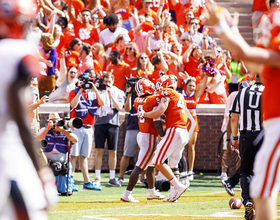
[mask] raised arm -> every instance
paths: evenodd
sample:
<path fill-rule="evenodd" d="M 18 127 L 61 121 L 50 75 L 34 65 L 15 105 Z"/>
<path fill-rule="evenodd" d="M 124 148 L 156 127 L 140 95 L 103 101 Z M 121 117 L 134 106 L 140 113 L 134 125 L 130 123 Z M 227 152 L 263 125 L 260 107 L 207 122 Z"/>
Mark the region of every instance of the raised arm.
<path fill-rule="evenodd" d="M 209 76 L 205 75 L 202 81 L 200 81 L 202 82 L 198 84 L 198 88 L 196 92 L 195 93 L 195 99 L 198 101 L 200 97 L 203 93 L 205 89 L 207 83 L 208 77 Z"/>
<path fill-rule="evenodd" d="M 254 70 L 259 70 L 260 65 L 263 64 L 268 65 L 274 67 L 280 67 L 280 53 L 276 51 L 260 48 L 254 47 L 250 47 L 237 30 L 236 28 L 237 24 L 236 20 L 237 20 L 236 15 L 233 20 L 232 18 L 228 16 L 226 18 L 226 14 L 229 14 L 227 10 L 223 8 L 222 11 L 219 9 L 215 2 L 208 0 L 206 0 L 206 6 L 210 15 L 209 22 L 216 27 L 216 31 L 219 36 L 223 42 L 230 51 L 236 55 L 246 63 L 246 61 L 251 62 L 255 64 Z M 226 23 L 230 23 L 230 25 Z"/>
<path fill-rule="evenodd" d="M 72 4 L 72 0 L 69 0 L 69 2 L 67 10 L 69 17 L 73 24 L 74 24 L 76 20 L 75 16 L 72 14 L 72 6 L 73 8 Z"/>

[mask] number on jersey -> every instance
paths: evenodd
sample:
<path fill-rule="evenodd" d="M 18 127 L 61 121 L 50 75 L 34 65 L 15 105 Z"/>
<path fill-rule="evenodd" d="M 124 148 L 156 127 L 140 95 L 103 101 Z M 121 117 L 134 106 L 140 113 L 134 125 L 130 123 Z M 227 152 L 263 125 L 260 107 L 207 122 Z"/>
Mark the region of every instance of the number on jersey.
<path fill-rule="evenodd" d="M 177 103 L 177 107 L 182 109 L 182 113 L 185 114 L 186 113 L 185 109 L 184 98 L 182 94 L 180 94 L 179 99 Z"/>

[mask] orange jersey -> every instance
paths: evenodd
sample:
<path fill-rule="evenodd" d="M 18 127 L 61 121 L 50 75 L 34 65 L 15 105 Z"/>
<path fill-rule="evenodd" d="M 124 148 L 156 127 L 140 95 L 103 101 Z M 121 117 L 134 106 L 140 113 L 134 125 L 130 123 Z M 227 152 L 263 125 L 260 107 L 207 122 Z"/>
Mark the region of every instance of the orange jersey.
<path fill-rule="evenodd" d="M 108 68 L 108 72 L 112 72 L 112 73 L 114 76 L 114 86 L 115 86 L 121 90 L 124 90 L 126 85 L 126 78 L 129 78 L 130 76 L 130 66 L 127 64 L 123 62 L 120 63 L 116 65 L 115 64 L 111 64 Z"/>
<path fill-rule="evenodd" d="M 161 77 L 160 72 L 164 73 L 160 70 L 156 69 L 155 68 L 153 74 L 148 76 L 148 79 L 154 83 L 155 85 L 157 81 L 160 77 Z"/>
<path fill-rule="evenodd" d="M 256 11 L 265 11 L 269 10 L 267 8 L 266 1 L 262 0 L 254 0 L 253 3 L 253 9 L 251 10 Z"/>
<path fill-rule="evenodd" d="M 190 75 L 188 76 L 197 77 L 199 74 L 199 70 L 198 66 L 200 65 L 200 62 L 196 60 L 191 56 L 189 56 L 189 62 L 185 63 L 184 61 L 183 65 L 185 66 L 185 71 L 188 71 L 186 72 Z"/>
<path fill-rule="evenodd" d="M 136 57 L 133 61 L 129 61 L 127 58 L 127 56 L 124 56 L 123 59 L 124 62 L 128 64 L 131 68 L 131 69 L 136 67 L 137 59 Z"/>
<path fill-rule="evenodd" d="M 142 111 L 148 112 L 153 110 L 154 108 L 154 107 L 158 106 L 159 101 L 160 101 L 159 97 L 155 95 L 150 95 L 152 96 L 141 97 L 137 97 L 134 101 L 134 108 L 139 112 L 144 112 Z M 153 134 L 157 136 L 158 134 L 157 132 L 152 118 L 140 118 L 138 122 L 140 132 L 144 133 L 148 133 Z"/>
<path fill-rule="evenodd" d="M 147 14 L 148 16 L 152 17 L 154 23 L 155 22 L 156 22 L 157 13 L 151 9 L 147 12 L 142 9 L 141 8 L 138 12 L 138 15 L 143 15 Z"/>
<path fill-rule="evenodd" d="M 165 88 L 160 92 L 159 97 L 160 99 L 164 97 L 169 98 L 170 100 L 168 107 L 164 113 L 166 117 L 165 119 L 166 121 L 166 129 L 173 127 L 177 127 L 181 128 L 186 129 L 188 119 L 186 109 L 186 103 L 182 94 L 180 94 L 174 90 L 170 88 Z"/>
<path fill-rule="evenodd" d="M 132 16 L 132 15 L 134 7 L 135 6 L 132 5 L 128 6 L 128 8 L 120 8 L 114 11 L 114 14 L 119 14 L 121 15 L 123 20 L 128 20 L 130 16 L 131 18 Z"/>
<path fill-rule="evenodd" d="M 84 2 L 81 0 L 73 0 L 72 3 L 72 5 L 75 10 L 75 17 L 77 17 L 82 11 L 85 7 Z M 68 6 L 69 4 L 69 0 L 65 0 L 65 2 Z"/>
<path fill-rule="evenodd" d="M 77 68 L 78 69 L 79 69 L 80 59 L 79 61 L 80 54 L 77 52 L 73 50 L 69 51 L 69 56 L 66 57 L 66 63 L 67 69 L 71 66 L 73 66 Z"/>
<path fill-rule="evenodd" d="M 190 5 L 191 6 L 184 4 L 183 6 L 183 4 L 179 2 L 175 5 L 175 9 L 177 20 L 177 26 L 184 25 L 185 21 L 185 12 L 188 10 L 192 10 L 194 13 L 195 17 L 199 17 L 201 14 L 203 10 L 204 9 L 200 6 L 196 7 L 198 6 Z"/>
<path fill-rule="evenodd" d="M 264 116 L 263 120 L 273 119 L 271 118 L 280 117 L 280 95 L 276 95 L 280 92 L 278 87 L 280 82 L 280 68 L 275 68 L 270 66 L 264 65 L 262 71 L 262 75 L 264 82 L 265 89 L 264 89 L 262 97 L 262 109 Z M 266 35 L 262 36 L 266 39 L 266 42 L 270 42 L 269 45 L 262 44 L 269 49 L 273 50 L 280 53 L 280 40 L 279 33 L 280 28 L 279 21 L 277 25 L 277 21 L 279 20 L 280 9 L 271 11 L 268 15 L 269 23 L 267 26 L 268 30 L 267 29 Z"/>
<path fill-rule="evenodd" d="M 68 23 L 67 27 L 65 31 L 63 31 L 64 36 L 65 34 L 66 39 L 65 48 L 70 48 L 70 43 L 75 37 L 75 31 L 73 23 L 70 21 L 68 21 Z"/>
<path fill-rule="evenodd" d="M 132 70 L 130 76 L 133 77 L 140 77 L 138 78 L 145 77 L 153 74 L 151 74 L 151 73 L 146 70 L 142 70 L 141 68 L 138 72 L 136 72 L 137 68 L 136 68 Z"/>
<path fill-rule="evenodd" d="M 75 32 L 75 36 L 83 41 L 83 42 L 88 43 L 91 45 L 93 45 L 95 41 L 99 41 L 99 35 L 96 29 L 92 25 L 86 26 L 84 26 L 81 22 L 77 21 L 75 21 L 74 26 Z"/>
<path fill-rule="evenodd" d="M 161 4 L 161 1 L 159 0 L 153 0 L 152 4 L 151 2 L 150 4 L 150 8 L 156 12 L 157 12 Z M 135 6 L 138 10 L 142 8 L 142 0 L 137 0 L 135 4 Z M 164 4 L 162 11 L 166 9 L 169 9 L 169 5 L 167 0 L 164 0 L 162 1 Z"/>
<path fill-rule="evenodd" d="M 101 65 L 98 61 L 97 59 L 93 58 L 93 62 L 94 70 L 96 71 L 97 75 L 98 78 L 102 77 L 103 73 L 103 69 Z"/>

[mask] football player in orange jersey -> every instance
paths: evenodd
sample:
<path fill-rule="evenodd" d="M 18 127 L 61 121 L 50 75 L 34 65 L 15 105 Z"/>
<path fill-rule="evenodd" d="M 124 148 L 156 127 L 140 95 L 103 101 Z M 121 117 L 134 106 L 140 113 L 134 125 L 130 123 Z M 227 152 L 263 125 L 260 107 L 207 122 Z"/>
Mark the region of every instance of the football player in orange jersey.
<path fill-rule="evenodd" d="M 125 191 L 121 197 L 121 201 L 128 202 L 137 202 L 139 201 L 134 199 L 131 193 L 136 184 L 139 177 L 143 170 L 147 170 L 146 174 L 148 183 L 148 191 L 147 200 L 158 199 L 164 199 L 165 197 L 155 190 L 155 185 L 154 166 L 152 166 L 152 159 L 156 148 L 158 131 L 162 137 L 164 135 L 161 124 L 160 120 L 153 121 L 153 119 L 145 118 L 140 118 L 138 122 L 140 131 L 137 136 L 137 142 L 140 148 L 137 162 L 135 167 L 130 176 L 128 185 Z M 146 78 L 142 78 L 136 83 L 135 87 L 138 97 L 135 99 L 134 104 L 135 109 L 139 112 L 146 111 L 150 111 L 157 107 L 160 100 L 154 93 L 154 84 Z"/>
<path fill-rule="evenodd" d="M 164 75 L 158 80 L 156 84 L 156 88 L 160 98 L 160 102 L 157 108 L 149 112 L 142 111 L 142 112 L 138 114 L 141 119 L 145 120 L 149 118 L 157 118 L 164 114 L 165 114 L 166 126 L 166 133 L 158 145 L 153 160 L 156 168 L 169 180 L 173 187 L 171 187 L 170 193 L 164 201 L 167 202 L 173 202 L 177 200 L 186 190 L 188 186 L 182 185 L 172 172 L 179 174 L 178 163 L 182 155 L 185 145 L 189 142 L 189 137 L 187 129 L 187 121 L 188 119 L 186 109 L 186 103 L 182 94 L 177 93 L 175 90 L 177 86 L 177 78 L 173 75 Z M 168 165 L 163 162 L 168 158 Z"/>
<path fill-rule="evenodd" d="M 279 20 L 280 14 L 280 9 L 275 9 L 269 14 L 266 25 L 262 28 L 263 37 L 259 39 L 259 45 L 263 48 L 257 47 L 250 47 L 239 33 L 237 26 L 238 24 L 238 16 L 231 17 L 227 10 L 219 6 L 212 0 L 206 0 L 206 6 L 210 16 L 209 21 L 214 26 L 216 32 L 230 51 L 240 57 L 245 63 L 246 67 L 252 71 L 261 72 L 265 88 L 263 92 L 262 100 L 263 118 L 263 125 L 265 129 L 264 140 L 262 146 L 256 156 L 254 166 L 254 177 L 250 186 L 250 195 L 254 200 L 254 204 L 256 211 L 256 219 L 261 219 L 272 220 L 276 219 L 276 203 L 279 190 L 280 178 L 279 168 L 280 136 L 280 97 L 279 93 L 280 75 L 280 24 Z"/>

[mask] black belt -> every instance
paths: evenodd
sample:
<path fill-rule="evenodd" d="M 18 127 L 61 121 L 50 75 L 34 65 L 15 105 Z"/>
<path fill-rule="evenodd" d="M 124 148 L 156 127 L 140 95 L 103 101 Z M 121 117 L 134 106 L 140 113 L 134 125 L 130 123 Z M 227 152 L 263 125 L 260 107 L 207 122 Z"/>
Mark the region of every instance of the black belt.
<path fill-rule="evenodd" d="M 92 128 L 92 125 L 83 125 L 83 127 L 89 129 L 87 128 Z"/>
<path fill-rule="evenodd" d="M 261 132 L 259 131 L 261 130 L 256 131 L 256 130 L 247 131 L 249 130 L 244 130 L 240 131 L 240 134 L 251 133 Z"/>

